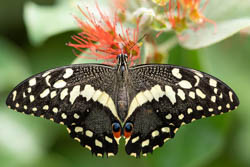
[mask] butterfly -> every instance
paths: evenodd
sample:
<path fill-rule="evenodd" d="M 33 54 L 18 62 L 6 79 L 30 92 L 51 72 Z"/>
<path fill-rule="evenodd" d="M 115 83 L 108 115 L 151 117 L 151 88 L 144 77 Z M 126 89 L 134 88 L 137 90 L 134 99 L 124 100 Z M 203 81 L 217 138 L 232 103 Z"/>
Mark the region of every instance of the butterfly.
<path fill-rule="evenodd" d="M 127 61 L 128 57 L 125 53 L 117 56 L 117 62 L 116 66 L 112 66 L 101 64 L 77 64 L 51 69 L 35 75 L 23 81 L 12 90 L 6 101 L 8 107 L 22 113 L 45 118 L 60 124 L 66 125 L 70 136 L 97 156 L 113 156 L 117 154 L 119 141 L 121 137 L 125 137 L 125 149 L 128 155 L 138 157 L 141 155 L 145 156 L 157 148 L 162 146 L 168 140 L 174 137 L 176 132 L 181 126 L 202 118 L 218 115 L 228 112 L 237 108 L 239 101 L 233 90 L 220 80 L 208 74 L 196 70 L 174 65 L 162 64 L 145 64 L 129 67 Z"/>

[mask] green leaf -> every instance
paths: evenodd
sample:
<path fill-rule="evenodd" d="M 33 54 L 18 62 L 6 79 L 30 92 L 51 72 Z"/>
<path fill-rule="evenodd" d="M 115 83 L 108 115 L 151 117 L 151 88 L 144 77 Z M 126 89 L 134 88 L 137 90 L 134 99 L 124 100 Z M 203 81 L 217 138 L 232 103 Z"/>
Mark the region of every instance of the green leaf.
<path fill-rule="evenodd" d="M 212 20 L 216 22 L 216 28 L 212 23 L 207 23 L 203 26 L 201 26 L 199 30 L 195 31 L 191 30 L 187 30 L 183 32 L 182 36 L 187 38 L 180 40 L 180 44 L 185 47 L 189 49 L 196 49 L 205 47 L 221 41 L 229 37 L 243 29 L 250 26 L 250 0 L 246 0 L 242 1 L 234 0 L 226 1 L 228 0 L 222 0 L 218 1 L 214 0 L 209 2 L 205 11 L 204 12 L 205 17 Z"/>
<path fill-rule="evenodd" d="M 62 32 L 74 29 L 76 29 L 77 25 L 74 21 L 73 17 L 71 14 L 74 1 L 64 0 L 57 0 L 55 5 L 51 6 L 41 6 L 31 1 L 27 1 L 25 4 L 24 9 L 24 20 L 28 31 L 27 31 L 31 42 L 36 45 L 41 43 L 45 41 L 49 37 Z"/>
<path fill-rule="evenodd" d="M 94 1 L 90 3 L 90 2 L 75 0 L 57 0 L 53 6 L 44 6 L 38 5 L 31 1 L 26 1 L 24 8 L 24 20 L 28 31 L 27 31 L 31 42 L 35 45 L 39 45 L 52 36 L 66 31 L 74 30 L 79 29 L 77 23 L 73 17 L 73 14 L 83 20 L 85 19 L 76 6 L 78 5 L 84 10 L 88 6 L 89 10 L 95 14 L 97 13 Z M 98 1 L 98 5 L 102 6 L 102 10 L 107 1 Z"/>
<path fill-rule="evenodd" d="M 0 60 L 0 77 L 1 75 L 0 84 L 0 92 L 2 92 L 7 89 L 11 87 L 13 87 L 24 78 L 30 75 L 31 74 L 27 60 L 24 56 L 24 52 L 19 48 L 10 42 L 5 39 L 1 37 L 0 38 L 0 49 L 1 53 Z"/>
<path fill-rule="evenodd" d="M 215 27 L 212 25 L 207 25 L 203 28 L 199 29 L 198 31 L 188 30 L 185 32 L 184 36 L 187 36 L 188 39 L 183 39 L 185 40 L 180 41 L 181 45 L 189 49 L 196 49 L 206 47 L 213 44 L 217 43 L 233 35 L 241 30 L 250 26 L 250 17 L 248 18 L 237 19 L 218 22 L 216 24 L 216 29 L 217 31 L 215 33 Z"/>

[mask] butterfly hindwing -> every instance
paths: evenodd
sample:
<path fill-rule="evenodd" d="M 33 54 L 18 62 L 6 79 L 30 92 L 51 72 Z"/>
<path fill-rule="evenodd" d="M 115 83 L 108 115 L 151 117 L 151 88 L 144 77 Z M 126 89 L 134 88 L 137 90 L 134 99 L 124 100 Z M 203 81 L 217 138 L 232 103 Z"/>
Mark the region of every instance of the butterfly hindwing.
<path fill-rule="evenodd" d="M 163 145 L 169 138 L 173 138 L 175 133 L 181 125 L 189 123 L 193 121 L 204 117 L 208 117 L 225 113 L 234 109 L 239 105 L 239 101 L 233 90 L 220 80 L 205 73 L 191 69 L 170 65 L 139 65 L 129 69 L 131 90 L 130 94 L 133 98 L 131 101 L 127 117 L 125 122 L 132 122 L 134 125 L 132 134 L 126 145 L 127 154 L 139 157 L 141 152 L 144 155 Z"/>
<path fill-rule="evenodd" d="M 82 64 L 80 65 L 74 65 L 57 68 L 40 73 L 29 78 L 18 85 L 8 96 L 6 103 L 10 108 L 23 113 L 45 118 L 61 124 L 65 124 L 68 128 L 71 137 L 80 142 L 84 146 L 91 150 L 95 155 L 102 156 L 106 153 L 110 155 L 117 154 L 118 146 L 112 134 L 111 123 L 118 120 L 113 100 L 112 102 L 113 90 L 114 75 L 109 75 L 114 73 L 114 69 L 108 66 L 95 64 Z"/>
<path fill-rule="evenodd" d="M 82 109 L 78 107 L 71 113 L 75 115 L 70 116 L 72 118 L 77 116 L 79 118 L 69 125 L 68 126 L 68 130 L 72 138 L 80 142 L 81 145 L 87 148 L 93 153 L 98 156 L 104 156 L 105 152 L 108 156 L 112 156 L 116 154 L 118 150 L 118 145 L 112 134 L 112 127 L 111 129 L 112 122 L 117 121 L 117 119 L 112 115 L 107 107 L 105 107 L 101 104 L 97 103 L 94 106 L 93 103 L 94 101 L 90 100 L 90 101 L 86 103 L 84 109 L 82 107 Z M 84 99 L 79 98 L 79 102 L 80 101 Z M 81 112 L 81 111 L 85 111 L 86 112 Z"/>

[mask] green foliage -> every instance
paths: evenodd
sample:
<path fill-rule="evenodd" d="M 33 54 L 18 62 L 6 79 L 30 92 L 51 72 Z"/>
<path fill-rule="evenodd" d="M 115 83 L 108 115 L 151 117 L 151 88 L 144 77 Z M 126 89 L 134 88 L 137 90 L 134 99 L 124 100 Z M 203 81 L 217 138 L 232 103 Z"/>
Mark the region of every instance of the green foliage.
<path fill-rule="evenodd" d="M 230 167 L 243 166 L 250 166 L 250 109 L 249 105 L 250 93 L 249 85 L 250 81 L 250 65 L 250 38 L 246 35 L 232 35 L 249 26 L 250 26 L 250 17 L 249 12 L 250 4 L 249 0 L 243 1 L 232 0 L 210 1 L 205 11 L 205 16 L 216 21 L 218 31 L 214 34 L 214 25 L 206 24 L 197 31 L 189 30 L 184 34 L 188 34 L 188 39 L 178 41 L 172 33 L 168 38 L 158 37 L 159 48 L 167 57 L 163 62 L 185 66 L 201 70 L 211 74 L 221 79 L 236 91 L 241 102 L 240 106 L 236 111 L 216 117 L 200 120 L 182 127 L 177 133 L 175 138 L 169 141 L 151 155 L 137 159 L 126 155 L 124 149 L 124 141 L 120 144 L 119 154 L 111 159 L 93 157 L 88 150 L 83 148 L 69 137 L 64 126 L 55 124 L 46 120 L 17 113 L 8 109 L 4 102 L 9 91 L 17 84 L 32 74 L 66 64 L 88 62 L 81 59 L 76 59 L 71 49 L 64 44 L 70 40 L 70 35 L 74 34 L 77 26 L 70 13 L 77 15 L 76 8 L 72 4 L 73 0 L 69 1 L 64 0 L 49 6 L 43 6 L 30 2 L 25 3 L 23 11 L 25 25 L 31 44 L 25 43 L 21 49 L 11 38 L 4 38 L 4 33 L 0 32 L 0 128 L 0 161 L 1 167 L 18 166 L 36 166 L 40 167 L 47 166 L 55 167 L 80 166 L 95 166 L 124 167 L 136 165 L 141 166 L 202 167 L 226 166 Z M 148 45 L 144 45 L 143 52 L 146 56 Z"/>

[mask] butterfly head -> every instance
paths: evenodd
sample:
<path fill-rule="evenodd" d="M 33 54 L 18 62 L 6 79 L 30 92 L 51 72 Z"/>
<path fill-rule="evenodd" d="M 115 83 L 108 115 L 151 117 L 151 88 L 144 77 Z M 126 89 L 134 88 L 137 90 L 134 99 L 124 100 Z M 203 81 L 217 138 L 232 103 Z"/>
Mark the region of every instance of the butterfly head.
<path fill-rule="evenodd" d="M 128 58 L 127 54 L 119 54 L 118 56 L 117 54 L 118 65 L 117 63 L 118 69 L 118 70 L 125 71 L 127 68 L 127 62 Z"/>

